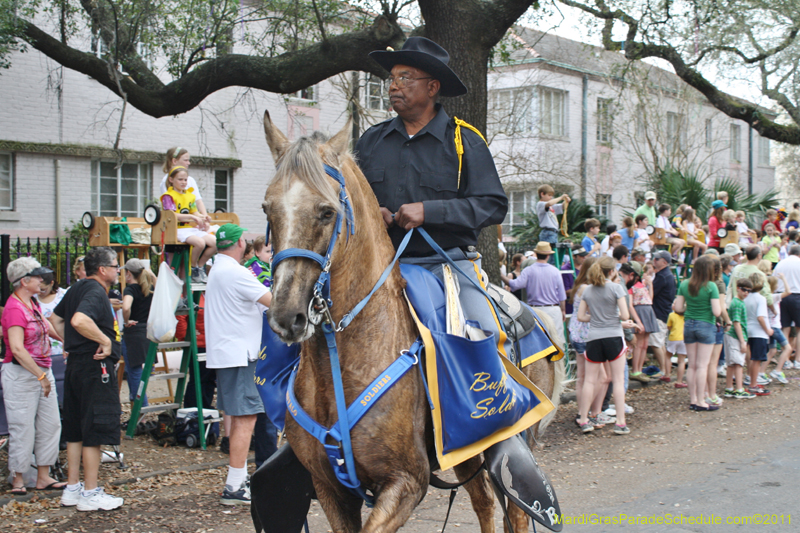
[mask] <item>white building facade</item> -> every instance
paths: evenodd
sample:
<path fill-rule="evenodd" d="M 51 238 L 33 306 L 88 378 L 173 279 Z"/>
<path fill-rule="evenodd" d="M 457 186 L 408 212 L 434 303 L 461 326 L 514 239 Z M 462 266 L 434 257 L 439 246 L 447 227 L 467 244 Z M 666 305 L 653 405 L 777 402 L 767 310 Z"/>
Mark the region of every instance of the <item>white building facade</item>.
<path fill-rule="evenodd" d="M 775 170 L 770 161 L 770 141 L 759 137 L 747 124 L 724 115 L 674 75 L 648 64 L 631 64 L 619 53 L 519 27 L 512 37 L 518 44 L 509 61 L 494 68 L 489 78 L 488 137 L 511 204 L 503 229 L 506 236 L 513 226 L 524 223 L 520 214 L 534 212 L 538 186 L 546 182 L 596 206 L 596 212 L 619 225 L 624 212 L 642 204 L 648 175 L 668 164 L 682 171 L 694 173 L 711 189 L 718 178 L 729 178 L 755 193 L 774 188 Z"/>
<path fill-rule="evenodd" d="M 389 117 L 384 81 L 362 74 L 345 73 L 290 96 L 233 87 L 216 92 L 187 114 L 154 119 L 128 106 L 120 134 L 120 151 L 112 150 L 120 125 L 121 99 L 87 76 L 64 68 L 35 50 L 12 54 L 11 68 L 0 75 L 0 133 L 0 232 L 22 237 L 53 237 L 78 220 L 85 211 L 104 216 L 142 216 L 143 207 L 158 197 L 165 151 L 173 145 L 188 148 L 192 158 L 190 173 L 197 181 L 207 208 L 236 212 L 252 238 L 266 225 L 260 202 L 275 170 L 263 133 L 262 114 L 267 109 L 274 121 L 292 140 L 317 129 L 334 133 L 347 123 L 349 94 L 358 86 L 361 128 Z M 532 211 L 539 183 L 569 184 L 574 195 L 599 206 L 600 214 L 618 222 L 623 209 L 633 209 L 644 192 L 642 181 L 648 170 L 647 157 L 655 151 L 675 152 L 674 161 L 697 167 L 705 177 L 733 177 L 758 192 L 773 187 L 774 170 L 769 161 L 769 141 L 761 139 L 742 122 L 728 118 L 697 98 L 678 98 L 682 84 L 659 70 L 665 86 L 647 91 L 648 97 L 636 98 L 636 89 L 621 89 L 615 69 L 624 68 L 625 62 L 619 55 L 573 41 L 525 30 L 519 32 L 520 49 L 512 55 L 512 63 L 491 70 L 489 82 L 489 142 L 511 202 L 504 230 L 521 222 L 517 214 Z M 750 173 L 747 159 L 752 146 L 754 163 Z M 87 37 L 84 49 L 91 52 L 92 40 Z"/>

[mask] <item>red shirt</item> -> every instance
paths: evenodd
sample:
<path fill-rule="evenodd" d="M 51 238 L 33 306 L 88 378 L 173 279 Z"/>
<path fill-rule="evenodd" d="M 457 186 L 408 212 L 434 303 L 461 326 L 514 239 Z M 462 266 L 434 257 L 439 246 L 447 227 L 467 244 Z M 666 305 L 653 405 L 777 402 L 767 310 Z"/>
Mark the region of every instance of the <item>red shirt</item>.
<path fill-rule="evenodd" d="M 198 348 L 205 348 L 206 344 L 204 326 L 204 295 L 201 294 L 199 304 L 200 308 L 197 313 L 196 320 L 196 341 Z M 177 316 L 178 322 L 175 335 L 177 339 L 181 341 L 185 340 L 188 324 L 188 316 L 185 315 Z"/>
<path fill-rule="evenodd" d="M 718 230 L 722 225 L 715 216 L 711 216 L 708 221 L 709 231 L 709 241 L 708 245 L 712 247 L 720 247 L 720 239 L 717 234 Z"/>
<path fill-rule="evenodd" d="M 762 223 L 762 233 L 766 234 L 765 230 L 765 226 L 769 223 L 772 223 L 775 227 L 778 233 L 781 233 L 782 229 L 781 231 L 780 221 L 776 219 L 774 222 L 769 221 L 769 219 L 765 219 Z"/>

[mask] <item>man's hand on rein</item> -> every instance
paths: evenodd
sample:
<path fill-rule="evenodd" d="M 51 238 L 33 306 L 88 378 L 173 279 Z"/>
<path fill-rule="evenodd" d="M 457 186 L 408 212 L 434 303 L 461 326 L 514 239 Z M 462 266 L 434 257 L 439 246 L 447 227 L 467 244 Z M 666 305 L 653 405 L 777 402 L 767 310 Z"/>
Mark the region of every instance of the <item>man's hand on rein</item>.
<path fill-rule="evenodd" d="M 406 230 L 408 230 L 420 226 L 424 223 L 424 206 L 422 202 L 415 202 L 417 203 L 406 204 L 402 205 L 395 215 L 394 219 L 394 223 Z"/>
<path fill-rule="evenodd" d="M 381 214 L 386 227 L 388 228 L 394 224 L 394 215 L 385 207 L 381 206 L 380 209 Z"/>

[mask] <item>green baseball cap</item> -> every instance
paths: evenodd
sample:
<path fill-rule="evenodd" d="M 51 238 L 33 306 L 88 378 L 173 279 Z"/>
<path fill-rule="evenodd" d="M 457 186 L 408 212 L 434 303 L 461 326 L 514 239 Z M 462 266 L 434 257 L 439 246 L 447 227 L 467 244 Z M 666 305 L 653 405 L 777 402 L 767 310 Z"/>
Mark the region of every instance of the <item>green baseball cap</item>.
<path fill-rule="evenodd" d="M 229 223 L 222 226 L 217 230 L 216 237 L 216 244 L 218 249 L 226 249 L 236 244 L 242 236 L 244 232 L 248 230 L 235 224 Z"/>

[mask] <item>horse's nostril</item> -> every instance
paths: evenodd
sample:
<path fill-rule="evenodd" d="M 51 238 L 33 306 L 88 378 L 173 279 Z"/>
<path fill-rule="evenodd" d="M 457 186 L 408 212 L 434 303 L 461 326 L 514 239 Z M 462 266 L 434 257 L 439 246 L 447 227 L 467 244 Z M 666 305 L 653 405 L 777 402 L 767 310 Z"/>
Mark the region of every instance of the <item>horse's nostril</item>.
<path fill-rule="evenodd" d="M 306 330 L 307 320 L 304 314 L 298 313 L 295 317 L 291 328 L 293 334 L 298 335 L 302 334 Z"/>

